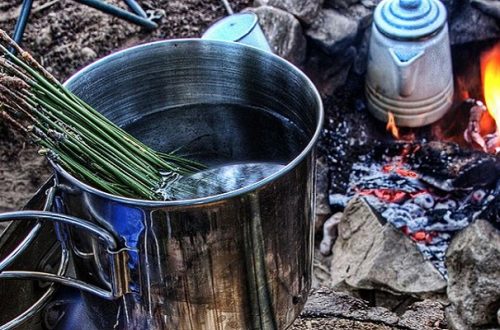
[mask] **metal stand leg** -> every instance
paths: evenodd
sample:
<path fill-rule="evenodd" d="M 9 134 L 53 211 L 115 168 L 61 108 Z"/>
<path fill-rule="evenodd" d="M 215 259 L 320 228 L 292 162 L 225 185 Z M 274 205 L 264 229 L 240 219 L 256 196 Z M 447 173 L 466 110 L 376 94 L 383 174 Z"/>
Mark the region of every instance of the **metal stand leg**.
<path fill-rule="evenodd" d="M 142 17 L 147 18 L 147 14 L 146 13 L 140 5 L 134 0 L 124 0 L 128 7 L 134 12 L 138 15 Z"/>
<path fill-rule="evenodd" d="M 103 12 L 131 22 L 149 29 L 155 29 L 159 26 L 155 22 L 122 9 L 112 5 L 110 5 L 103 1 L 99 0 L 74 0 L 78 2 L 99 10 Z"/>
<path fill-rule="evenodd" d="M 17 21 L 14 29 L 13 40 L 17 43 L 19 44 L 22 40 L 25 29 L 31 10 L 33 4 L 33 0 L 24 0 L 22 4 L 20 15 Z"/>
<path fill-rule="evenodd" d="M 133 23 L 148 29 L 157 29 L 158 24 L 147 18 L 147 14 L 139 4 L 134 0 L 123 0 L 134 13 L 129 12 L 100 0 L 74 0 L 76 1 L 106 13 Z M 33 4 L 33 0 L 23 0 L 21 11 L 14 28 L 13 39 L 16 43 L 20 44 L 22 41 L 24 33 Z M 10 51 L 15 52 L 11 48 Z"/>

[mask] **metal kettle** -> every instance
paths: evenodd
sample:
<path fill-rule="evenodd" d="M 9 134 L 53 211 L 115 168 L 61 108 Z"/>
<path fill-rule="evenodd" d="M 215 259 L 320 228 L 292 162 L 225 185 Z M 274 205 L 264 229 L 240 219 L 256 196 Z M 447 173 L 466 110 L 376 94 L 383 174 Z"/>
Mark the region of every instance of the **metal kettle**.
<path fill-rule="evenodd" d="M 368 108 L 375 117 L 383 121 L 387 120 L 389 111 L 393 114 L 398 126 L 418 127 L 430 124 L 441 118 L 451 106 L 453 93 L 453 80 L 450 45 L 449 41 L 446 9 L 439 0 L 383 0 L 375 10 L 368 56 L 368 67 L 366 81 L 366 93 L 368 104 Z"/>

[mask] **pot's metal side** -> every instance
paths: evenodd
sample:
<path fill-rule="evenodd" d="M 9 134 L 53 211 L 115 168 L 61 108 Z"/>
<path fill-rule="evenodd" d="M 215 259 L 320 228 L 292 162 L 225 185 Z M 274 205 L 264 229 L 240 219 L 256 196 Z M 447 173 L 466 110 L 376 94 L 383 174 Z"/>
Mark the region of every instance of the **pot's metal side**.
<path fill-rule="evenodd" d="M 108 200 L 81 190 L 62 194 L 68 213 L 103 224 L 104 219 L 110 219 L 106 226 L 116 227 L 129 250 L 129 266 L 133 293 L 126 295 L 120 310 L 114 310 L 122 328 L 189 329 L 282 329 L 291 324 L 301 311 L 311 286 L 312 244 L 313 180 L 312 155 L 286 175 L 254 192 L 223 201 L 180 209 L 171 207 L 146 209 L 135 208 Z M 106 268 L 106 252 L 101 250 L 92 238 L 72 233 L 76 264 L 87 265 L 78 267 L 78 278 L 101 286 L 95 275 L 108 282 Z M 90 308 L 100 311 L 104 308 L 113 309 L 111 304 L 88 297 Z M 97 322 L 102 323 L 102 313 L 94 313 Z M 110 317 L 109 321 L 113 324 L 115 320 Z"/>

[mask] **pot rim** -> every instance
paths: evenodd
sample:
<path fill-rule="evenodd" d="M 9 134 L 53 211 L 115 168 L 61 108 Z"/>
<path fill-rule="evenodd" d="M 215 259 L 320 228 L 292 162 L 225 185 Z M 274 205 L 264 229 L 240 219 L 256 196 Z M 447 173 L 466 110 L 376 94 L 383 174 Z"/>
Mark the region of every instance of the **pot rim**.
<path fill-rule="evenodd" d="M 260 55 L 271 56 L 276 61 L 282 62 L 286 65 L 299 76 L 306 81 L 309 88 L 311 88 L 318 105 L 316 113 L 317 124 L 314 133 L 309 142 L 298 155 L 281 169 L 269 176 L 261 180 L 247 186 L 221 194 L 198 198 L 166 201 L 138 199 L 120 196 L 105 192 L 91 186 L 79 180 L 70 174 L 57 164 L 50 160 L 48 160 L 55 171 L 73 184 L 85 191 L 110 200 L 124 204 L 146 207 L 170 207 L 187 206 L 207 204 L 218 202 L 250 193 L 278 179 L 288 173 L 306 158 L 312 151 L 320 135 L 322 129 L 324 118 L 324 111 L 321 96 L 312 82 L 304 73 L 291 63 L 276 55 L 259 49 L 255 47 L 234 42 L 193 38 L 189 39 L 178 39 L 164 40 L 142 44 L 115 52 L 100 59 L 79 70 L 74 74 L 63 84 L 65 87 L 78 77 L 83 76 L 87 72 L 102 64 L 128 52 L 160 44 L 197 43 L 205 43 L 225 45 L 231 44 L 231 47 L 239 47 L 246 48 L 248 52 L 262 53 Z"/>

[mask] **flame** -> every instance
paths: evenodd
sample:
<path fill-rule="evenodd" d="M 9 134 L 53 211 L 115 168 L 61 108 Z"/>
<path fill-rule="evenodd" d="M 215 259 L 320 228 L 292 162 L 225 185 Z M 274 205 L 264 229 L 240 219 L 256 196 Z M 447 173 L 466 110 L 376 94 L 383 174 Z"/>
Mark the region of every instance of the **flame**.
<path fill-rule="evenodd" d="M 470 94 L 468 90 L 467 89 L 466 84 L 463 77 L 457 77 L 456 82 L 457 86 L 458 94 L 461 100 L 464 101 L 470 98 Z"/>
<path fill-rule="evenodd" d="M 399 130 L 397 126 L 396 125 L 395 118 L 393 114 L 394 113 L 388 112 L 388 119 L 387 121 L 386 130 L 390 132 L 394 138 L 399 139 L 400 139 Z"/>
<path fill-rule="evenodd" d="M 483 84 L 483 90 L 486 104 L 489 113 L 496 123 L 496 130 L 500 135 L 500 125 L 498 125 L 500 118 L 500 44 L 497 44 L 496 46 L 481 56 L 481 72 Z"/>

